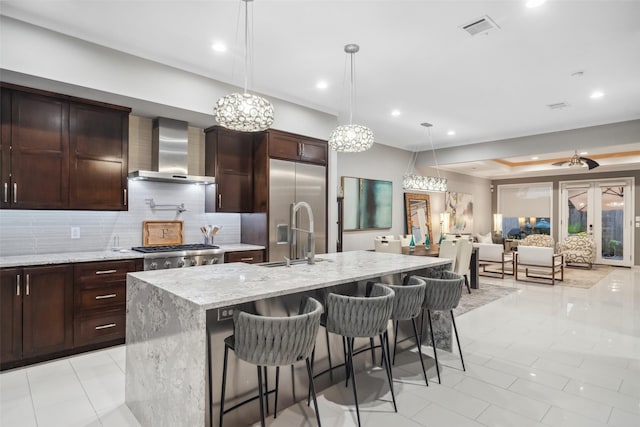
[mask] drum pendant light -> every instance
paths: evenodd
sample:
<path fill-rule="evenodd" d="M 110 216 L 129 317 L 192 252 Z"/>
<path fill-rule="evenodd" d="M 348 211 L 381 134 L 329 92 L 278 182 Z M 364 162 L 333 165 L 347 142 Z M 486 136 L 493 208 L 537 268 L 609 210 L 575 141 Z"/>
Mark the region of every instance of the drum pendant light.
<path fill-rule="evenodd" d="M 353 105 L 355 94 L 355 64 L 354 57 L 355 53 L 359 51 L 359 46 L 356 44 L 347 44 L 344 48 L 345 52 L 350 55 L 350 76 L 349 111 L 349 124 L 336 127 L 330 135 L 328 143 L 330 148 L 335 151 L 342 152 L 360 152 L 368 150 L 374 143 L 374 139 L 372 131 L 368 128 L 364 126 L 352 123 L 353 111 Z"/>
<path fill-rule="evenodd" d="M 274 110 L 272 105 L 267 99 L 247 92 L 247 86 L 249 70 L 249 34 L 248 3 L 254 0 L 242 0 L 245 4 L 245 17 L 244 21 L 245 25 L 244 40 L 244 93 L 233 93 L 220 98 L 217 102 L 214 108 L 214 116 L 216 121 L 222 126 L 226 128 L 238 131 L 251 132 L 256 132 L 268 129 L 272 124 L 274 120 Z"/>
<path fill-rule="evenodd" d="M 418 191 L 443 192 L 447 191 L 447 179 L 440 176 L 440 174 L 435 151 L 433 144 L 431 133 L 432 124 L 426 122 L 421 124 L 421 126 L 426 127 L 436 170 L 438 175 L 438 177 L 418 175 L 414 173 L 415 164 L 418 154 L 417 150 L 412 154 L 407 172 L 403 177 L 403 190 Z"/>

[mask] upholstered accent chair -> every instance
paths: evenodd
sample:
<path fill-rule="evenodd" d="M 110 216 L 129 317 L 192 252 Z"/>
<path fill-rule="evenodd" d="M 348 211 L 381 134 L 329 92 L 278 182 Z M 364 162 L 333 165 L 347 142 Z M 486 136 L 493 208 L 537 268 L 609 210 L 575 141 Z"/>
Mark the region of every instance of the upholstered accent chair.
<path fill-rule="evenodd" d="M 587 264 L 589 269 L 591 269 L 596 257 L 596 245 L 592 235 L 568 235 L 563 241 L 558 243 L 557 248 L 557 252 L 563 255 L 566 265 L 576 263 L 583 264 Z"/>
<path fill-rule="evenodd" d="M 474 243 L 473 246 L 478 248 L 478 262 L 481 268 L 480 275 L 492 275 L 499 274 L 503 280 L 505 274 L 513 274 L 514 262 L 513 253 L 508 251 L 506 253 L 502 244 L 485 243 Z"/>
<path fill-rule="evenodd" d="M 527 278 L 544 279 L 551 280 L 551 285 L 554 285 L 556 280 L 562 281 L 564 277 L 564 263 L 562 254 L 554 254 L 554 249 L 549 247 L 527 246 L 518 246 L 518 250 L 515 259 L 515 280 L 531 281 Z M 521 274 L 524 270 L 525 278 L 522 278 Z"/>
<path fill-rule="evenodd" d="M 520 242 L 518 246 L 531 246 L 548 247 L 553 249 L 555 246 L 555 242 L 552 236 L 541 234 L 532 234 L 527 236 Z"/>

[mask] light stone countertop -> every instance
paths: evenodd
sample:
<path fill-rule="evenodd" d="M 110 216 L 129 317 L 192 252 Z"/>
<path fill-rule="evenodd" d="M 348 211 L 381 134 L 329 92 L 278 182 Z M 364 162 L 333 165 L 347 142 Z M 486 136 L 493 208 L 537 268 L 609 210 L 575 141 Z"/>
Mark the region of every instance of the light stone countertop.
<path fill-rule="evenodd" d="M 144 258 L 145 254 L 127 249 L 123 249 L 119 251 L 96 251 L 72 252 L 21 255 L 0 257 L 0 268 L 58 264 L 101 261 L 109 261 Z M 261 250 L 266 248 L 263 246 L 252 245 L 239 243 L 240 244 L 223 244 L 217 245 L 226 252 L 230 252 L 254 250 Z"/>
<path fill-rule="evenodd" d="M 378 253 L 370 251 L 353 251 L 340 253 L 321 254 L 316 257 L 320 260 L 315 265 L 299 264 L 288 267 L 267 267 L 253 264 L 235 263 L 179 269 L 138 272 L 128 274 L 128 286 L 152 286 L 196 305 L 205 310 L 222 307 L 273 297 L 312 290 L 396 273 L 427 268 L 449 263 L 451 261 L 431 257 Z"/>

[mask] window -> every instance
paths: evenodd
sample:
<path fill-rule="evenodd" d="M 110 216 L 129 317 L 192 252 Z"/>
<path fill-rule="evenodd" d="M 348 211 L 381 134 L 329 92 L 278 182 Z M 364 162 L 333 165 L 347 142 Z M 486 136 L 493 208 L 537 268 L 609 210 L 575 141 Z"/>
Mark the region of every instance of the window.
<path fill-rule="evenodd" d="M 552 187 L 552 183 L 537 183 L 533 184 L 498 185 L 498 212 L 502 214 L 502 236 L 509 238 L 520 239 L 530 234 L 551 234 Z"/>

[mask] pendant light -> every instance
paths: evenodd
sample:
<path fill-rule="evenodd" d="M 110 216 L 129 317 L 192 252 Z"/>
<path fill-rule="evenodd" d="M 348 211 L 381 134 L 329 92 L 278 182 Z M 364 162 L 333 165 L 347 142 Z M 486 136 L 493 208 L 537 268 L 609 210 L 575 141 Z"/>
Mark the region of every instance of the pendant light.
<path fill-rule="evenodd" d="M 407 172 L 403 178 L 403 190 L 420 191 L 427 191 L 442 192 L 447 191 L 447 179 L 440 176 L 435 150 L 433 144 L 431 133 L 432 124 L 425 122 L 420 125 L 427 128 L 430 145 L 432 152 L 438 177 L 415 175 L 414 169 L 418 154 L 417 149 L 412 155 Z"/>
<path fill-rule="evenodd" d="M 355 63 L 354 56 L 359 50 L 358 44 L 347 44 L 344 48 L 345 52 L 350 55 L 350 82 L 349 105 L 349 124 L 336 127 L 332 132 L 328 140 L 329 147 L 335 151 L 344 152 L 360 152 L 368 150 L 374 144 L 374 139 L 372 131 L 366 127 L 352 123 L 353 115 L 353 105 L 355 94 Z"/>
<path fill-rule="evenodd" d="M 214 116 L 216 121 L 222 126 L 229 129 L 246 132 L 256 132 L 268 129 L 272 124 L 274 120 L 274 110 L 272 105 L 267 99 L 247 92 L 247 86 L 249 70 L 249 34 L 248 3 L 254 0 L 242 0 L 245 4 L 244 61 L 244 93 L 233 93 L 220 98 L 217 102 L 214 108 Z"/>

